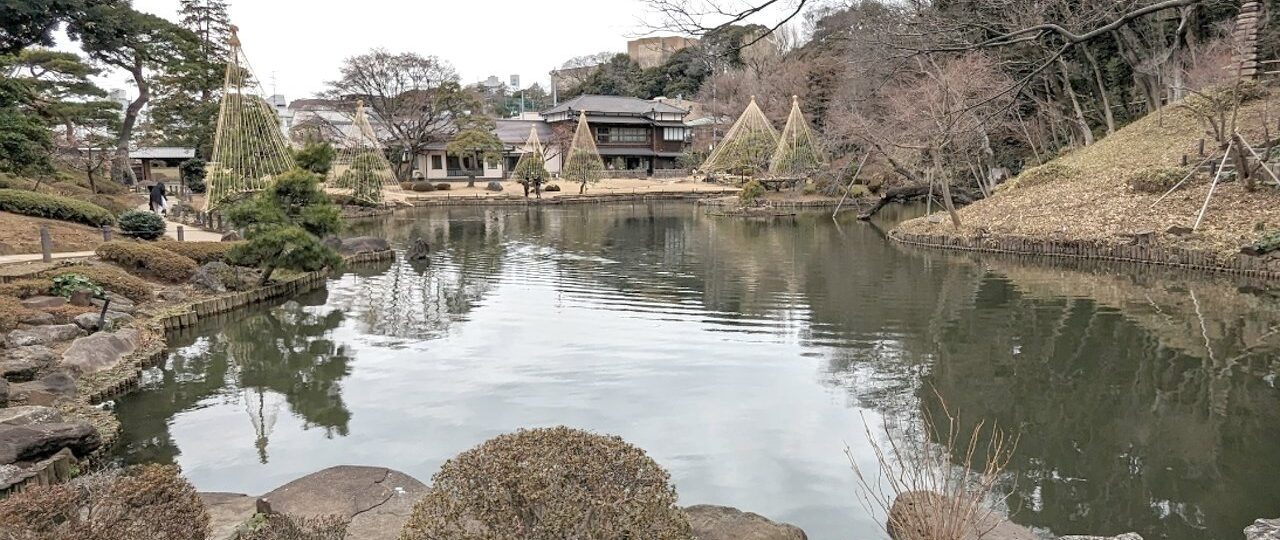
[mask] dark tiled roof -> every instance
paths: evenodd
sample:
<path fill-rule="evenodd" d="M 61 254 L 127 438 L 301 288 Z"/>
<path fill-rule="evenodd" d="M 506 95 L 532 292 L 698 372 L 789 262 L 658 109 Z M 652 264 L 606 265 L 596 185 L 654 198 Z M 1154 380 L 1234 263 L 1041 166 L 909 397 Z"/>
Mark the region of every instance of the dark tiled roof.
<path fill-rule="evenodd" d="M 544 112 L 544 115 L 568 111 L 585 111 L 589 113 L 623 114 L 643 115 L 652 111 L 668 113 L 686 113 L 687 111 L 673 106 L 655 101 L 623 96 L 592 95 L 588 94 L 576 97 Z"/>
<path fill-rule="evenodd" d="M 538 137 L 544 146 L 553 136 L 552 126 L 541 120 L 521 120 L 501 119 L 495 121 L 495 133 L 504 144 L 522 146 L 528 139 L 531 126 L 537 129 Z"/>

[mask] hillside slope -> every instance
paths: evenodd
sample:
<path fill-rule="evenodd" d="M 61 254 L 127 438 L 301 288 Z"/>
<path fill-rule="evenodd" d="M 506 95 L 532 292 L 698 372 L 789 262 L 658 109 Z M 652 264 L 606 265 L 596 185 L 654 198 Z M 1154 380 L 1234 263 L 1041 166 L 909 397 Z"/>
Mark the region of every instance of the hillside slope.
<path fill-rule="evenodd" d="M 1235 254 L 1243 245 L 1251 244 L 1265 233 L 1280 230 L 1280 191 L 1263 172 L 1265 185 L 1253 193 L 1245 191 L 1243 182 L 1220 183 L 1199 232 L 1179 237 L 1164 232 L 1173 226 L 1192 227 L 1208 193 L 1211 179 L 1208 174 L 1198 173 L 1182 188 L 1151 209 L 1159 194 L 1134 191 L 1126 180 L 1137 171 L 1152 167 L 1165 168 L 1177 167 L 1185 153 L 1195 164 L 1199 138 L 1209 139 L 1207 153 L 1217 152 L 1205 127 L 1190 112 L 1176 104 L 1141 119 L 1090 146 L 1056 159 L 1039 170 L 1029 169 L 992 197 L 960 210 L 963 226 L 957 231 L 948 220 L 934 224 L 924 217 L 901 224 L 899 230 L 909 233 L 971 237 L 981 234 L 1030 237 L 1048 240 L 1081 240 L 1117 243 L 1127 241 L 1126 233 L 1154 232 L 1160 245 Z M 1240 111 L 1241 132 L 1252 145 L 1261 144 L 1263 122 L 1275 123 L 1280 114 L 1280 99 L 1274 91 L 1268 97 L 1248 103 Z"/>

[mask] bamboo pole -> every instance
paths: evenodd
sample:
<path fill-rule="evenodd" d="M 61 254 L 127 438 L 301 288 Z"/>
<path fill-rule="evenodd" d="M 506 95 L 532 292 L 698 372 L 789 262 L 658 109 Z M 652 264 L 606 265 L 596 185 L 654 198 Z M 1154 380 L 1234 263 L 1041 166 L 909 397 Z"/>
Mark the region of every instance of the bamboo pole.
<path fill-rule="evenodd" d="M 848 196 L 852 187 L 859 177 L 860 173 L 871 154 L 868 152 L 860 162 L 858 167 L 849 184 L 846 188 L 839 203 L 833 213 L 832 218 L 835 219 Z"/>
<path fill-rule="evenodd" d="M 1225 167 L 1226 162 L 1229 157 L 1235 141 L 1233 140 L 1228 144 L 1221 163 L 1216 172 L 1208 194 L 1200 212 L 1196 222 L 1192 229 L 1193 231 L 1197 231 L 1203 220 L 1207 212 L 1211 200 L 1213 196 L 1221 176 L 1223 167 Z"/>

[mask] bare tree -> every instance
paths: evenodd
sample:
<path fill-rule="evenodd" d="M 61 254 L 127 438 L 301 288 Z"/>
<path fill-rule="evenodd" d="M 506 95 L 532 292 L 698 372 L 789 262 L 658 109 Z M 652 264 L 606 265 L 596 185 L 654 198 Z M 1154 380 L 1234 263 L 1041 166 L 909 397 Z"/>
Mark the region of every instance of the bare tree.
<path fill-rule="evenodd" d="M 324 97 L 349 105 L 349 113 L 354 114 L 354 101 L 361 98 L 371 111 L 377 134 L 391 153 L 398 178 L 406 182 L 411 174 L 413 157 L 417 156 L 431 144 L 447 141 L 455 130 L 451 120 L 457 113 L 463 92 L 456 71 L 449 63 L 434 56 L 422 56 L 415 53 L 392 53 L 382 49 L 375 49 L 369 53 L 347 58 L 340 69 L 340 79 L 328 83 L 329 89 L 323 93 Z M 409 160 L 400 159 L 401 153 L 410 156 Z"/>

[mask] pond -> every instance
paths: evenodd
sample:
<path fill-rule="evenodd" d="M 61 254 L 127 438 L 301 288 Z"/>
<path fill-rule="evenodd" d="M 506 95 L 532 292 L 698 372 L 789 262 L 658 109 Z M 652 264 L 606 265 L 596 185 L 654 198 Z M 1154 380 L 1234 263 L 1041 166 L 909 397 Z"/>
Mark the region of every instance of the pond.
<path fill-rule="evenodd" d="M 115 403 L 123 428 L 119 461 L 177 463 L 201 490 L 259 494 L 314 470 L 337 464 L 382 464 L 427 481 L 446 459 L 496 435 L 524 427 L 564 425 L 619 435 L 644 449 L 671 473 L 682 502 L 730 505 L 799 525 L 815 540 L 879 537 L 882 529 L 858 502 L 858 485 L 845 452 L 866 469 L 877 465 L 865 428 L 919 423 L 926 405 L 939 399 L 969 427 L 986 420 L 1019 439 L 1001 486 L 1015 522 L 1059 534 L 1140 532 L 1147 538 L 1194 540 L 1239 538 L 1243 527 L 1280 509 L 1280 356 L 1276 349 L 1280 299 L 1253 283 L 1166 271 L 948 253 L 895 245 L 883 237 L 887 225 L 817 214 L 764 223 L 706 216 L 691 204 L 655 203 L 534 208 L 424 208 L 361 224 L 356 233 L 385 235 L 400 247 L 421 236 L 436 248 L 428 264 L 403 261 L 349 269 L 326 288 L 283 303 L 207 322 L 171 337 L 172 352 L 164 366 L 147 371 L 142 389 Z"/>

